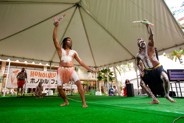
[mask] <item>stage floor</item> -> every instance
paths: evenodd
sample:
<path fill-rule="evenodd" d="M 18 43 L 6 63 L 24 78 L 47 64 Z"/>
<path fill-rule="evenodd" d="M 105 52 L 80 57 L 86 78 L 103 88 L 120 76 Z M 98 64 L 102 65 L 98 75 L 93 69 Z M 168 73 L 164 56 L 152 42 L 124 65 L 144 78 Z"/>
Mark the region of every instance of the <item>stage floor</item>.
<path fill-rule="evenodd" d="M 177 102 L 175 103 L 171 103 L 164 98 L 159 98 L 161 104 L 152 105 L 148 103 L 151 101 L 151 98 L 144 96 L 129 97 L 111 96 L 94 96 L 86 95 L 86 100 L 89 107 L 84 109 L 82 107 L 81 100 L 79 95 L 69 96 L 68 97 L 70 104 L 71 105 L 64 107 L 59 106 L 62 101 L 61 97 L 46 97 L 42 98 L 28 97 L 0 97 L 0 111 L 1 123 L 65 123 L 104 123 L 102 122 L 111 123 L 170 123 L 174 122 L 179 123 L 184 123 L 184 98 L 175 98 Z"/>

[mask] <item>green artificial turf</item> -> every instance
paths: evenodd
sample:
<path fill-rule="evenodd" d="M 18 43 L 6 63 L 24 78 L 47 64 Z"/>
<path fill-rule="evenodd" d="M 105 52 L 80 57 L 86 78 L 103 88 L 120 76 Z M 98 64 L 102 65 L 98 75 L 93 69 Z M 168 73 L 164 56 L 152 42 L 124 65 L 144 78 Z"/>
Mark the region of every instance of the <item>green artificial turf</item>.
<path fill-rule="evenodd" d="M 21 98 L 15 97 L 0 97 L 0 115 L 1 123 L 64 123 L 62 122 L 69 123 L 105 123 L 103 122 L 110 123 L 172 123 L 175 119 L 180 118 L 174 122 L 176 123 L 184 123 L 184 118 L 181 116 L 184 116 L 184 99 L 180 98 L 176 98 L 177 103 L 171 103 L 164 98 L 159 98 L 160 104 L 153 105 L 149 104 L 151 98 L 145 96 L 131 97 L 107 96 L 92 96 L 90 95 L 86 96 L 86 100 L 89 107 L 87 108 L 82 108 L 80 96 L 68 96 L 69 101 L 71 105 L 64 107 L 58 106 L 63 102 L 61 98 L 57 97 L 43 97 L 45 98 L 25 97 Z"/>

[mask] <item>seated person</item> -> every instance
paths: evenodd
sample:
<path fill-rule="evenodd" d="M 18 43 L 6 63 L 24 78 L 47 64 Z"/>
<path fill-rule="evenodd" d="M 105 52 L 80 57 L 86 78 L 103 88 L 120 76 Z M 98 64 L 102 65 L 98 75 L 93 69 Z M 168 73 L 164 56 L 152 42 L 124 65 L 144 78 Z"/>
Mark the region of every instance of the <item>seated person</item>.
<path fill-rule="evenodd" d="M 43 91 L 43 86 L 43 84 L 42 86 L 43 82 L 39 82 L 38 86 L 36 87 L 35 94 L 36 97 L 40 97 L 41 98 L 45 96 L 46 94 L 41 92 Z"/>
<path fill-rule="evenodd" d="M 114 94 L 114 96 L 117 96 L 118 95 L 118 91 L 116 87 L 117 86 L 113 86 Z"/>
<path fill-rule="evenodd" d="M 113 90 L 112 85 L 109 89 L 109 96 L 114 96 L 114 88 Z"/>

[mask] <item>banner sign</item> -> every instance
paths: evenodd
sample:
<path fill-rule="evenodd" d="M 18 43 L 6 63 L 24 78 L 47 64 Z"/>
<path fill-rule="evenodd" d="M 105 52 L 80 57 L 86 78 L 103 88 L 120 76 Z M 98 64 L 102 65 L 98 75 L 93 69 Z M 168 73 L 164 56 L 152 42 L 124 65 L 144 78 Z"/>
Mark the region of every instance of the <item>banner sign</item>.
<path fill-rule="evenodd" d="M 27 80 L 26 85 L 25 83 L 26 88 L 36 88 L 36 86 L 37 86 L 39 82 L 43 82 L 44 89 L 45 88 L 57 88 L 57 72 L 40 71 L 36 70 L 26 70 L 27 76 Z M 8 82 L 6 87 L 9 88 L 17 88 L 17 77 L 16 79 L 17 74 L 21 71 L 21 69 L 17 69 L 11 68 L 13 69 L 10 69 L 9 75 Z"/>

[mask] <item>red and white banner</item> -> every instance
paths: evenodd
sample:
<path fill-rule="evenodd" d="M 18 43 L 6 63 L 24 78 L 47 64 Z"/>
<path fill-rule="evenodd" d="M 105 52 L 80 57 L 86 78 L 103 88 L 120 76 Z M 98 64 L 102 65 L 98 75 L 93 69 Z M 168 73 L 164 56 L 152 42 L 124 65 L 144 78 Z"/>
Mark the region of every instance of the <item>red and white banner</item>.
<path fill-rule="evenodd" d="M 26 70 L 27 76 L 26 88 L 36 88 L 36 86 L 37 86 L 39 82 L 43 82 L 44 89 L 45 88 L 56 88 L 57 86 L 57 72 L 40 71 L 37 70 Z M 17 88 L 17 77 L 16 79 L 17 74 L 22 70 L 20 69 L 10 69 L 8 81 L 6 87 L 9 88 Z"/>

